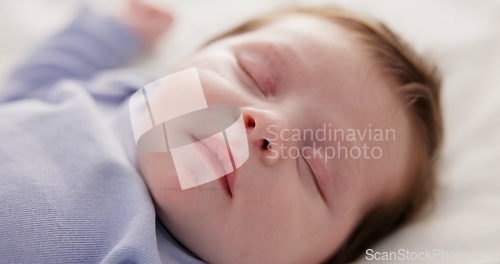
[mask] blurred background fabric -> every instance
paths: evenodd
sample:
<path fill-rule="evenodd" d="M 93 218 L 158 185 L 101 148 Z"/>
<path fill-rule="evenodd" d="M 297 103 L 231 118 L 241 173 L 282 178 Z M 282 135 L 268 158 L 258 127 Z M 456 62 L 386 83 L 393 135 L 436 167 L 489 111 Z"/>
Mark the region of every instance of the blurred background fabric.
<path fill-rule="evenodd" d="M 438 175 L 439 186 L 435 208 L 431 213 L 402 229 L 375 247 L 374 251 L 387 252 L 403 249 L 414 251 L 433 250 L 438 249 L 444 252 L 462 252 L 462 258 L 436 259 L 435 263 L 500 263 L 500 1 L 492 0 L 473 1 L 469 0 L 329 0 L 299 0 L 239 1 L 223 0 L 148 0 L 172 11 L 174 15 L 174 27 L 162 40 L 155 52 L 140 59 L 133 65 L 158 76 L 165 75 L 181 60 L 193 52 L 208 39 L 266 10 L 297 4 L 325 4 L 332 3 L 384 21 L 409 42 L 421 53 L 436 61 L 444 76 L 442 98 L 445 121 L 445 142 L 440 161 Z M 102 12 L 112 12 L 123 8 L 125 1 L 119 0 L 100 1 L 94 0 L 21 0 L 11 1 L 1 0 L 0 6 L 0 80 L 3 84 L 10 71 L 42 40 L 65 26 L 74 16 L 81 5 L 89 5 Z M 362 257 L 357 263 L 371 263 L 366 258 Z M 431 263 L 428 259 L 411 263 Z"/>

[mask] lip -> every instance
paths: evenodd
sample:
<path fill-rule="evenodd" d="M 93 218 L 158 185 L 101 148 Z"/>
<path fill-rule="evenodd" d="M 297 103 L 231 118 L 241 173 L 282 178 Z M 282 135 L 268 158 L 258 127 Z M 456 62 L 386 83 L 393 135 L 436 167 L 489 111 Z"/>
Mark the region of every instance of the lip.
<path fill-rule="evenodd" d="M 232 192 L 227 179 L 227 176 L 222 176 L 224 177 L 219 178 L 219 182 L 224 190 L 226 191 L 228 195 L 232 197 Z"/>
<path fill-rule="evenodd" d="M 228 174 L 221 178 L 221 183 L 222 183 L 224 188 L 226 188 L 226 189 L 231 196 L 233 196 L 234 188 L 236 180 L 237 174 L 236 170 L 233 170 L 232 172 Z"/>
<path fill-rule="evenodd" d="M 227 174 L 223 164 L 231 163 L 231 168 L 234 163 L 232 160 L 232 153 L 229 148 L 224 141 L 217 138 L 207 138 L 202 141 L 194 137 L 201 145 L 198 148 L 203 156 L 207 159 L 210 165 L 216 173 L 220 175 L 220 172 L 223 171 L 225 175 L 218 178 L 219 181 L 225 191 L 232 197 L 233 191 L 236 175 L 235 170 Z M 228 153 L 231 160 L 221 160 L 221 157 L 226 157 L 226 153 Z"/>

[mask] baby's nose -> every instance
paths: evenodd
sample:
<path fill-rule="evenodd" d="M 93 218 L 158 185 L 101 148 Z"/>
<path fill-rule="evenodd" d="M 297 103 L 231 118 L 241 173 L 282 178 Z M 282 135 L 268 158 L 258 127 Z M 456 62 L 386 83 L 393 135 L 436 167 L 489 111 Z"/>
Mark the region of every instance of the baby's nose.
<path fill-rule="evenodd" d="M 250 147 L 259 149 L 259 153 L 261 153 L 264 161 L 267 165 L 273 165 L 279 160 L 279 156 L 277 150 L 282 143 L 279 137 L 280 120 L 281 121 L 273 111 L 256 109 L 254 108 L 242 108 L 242 112 L 247 132 Z"/>

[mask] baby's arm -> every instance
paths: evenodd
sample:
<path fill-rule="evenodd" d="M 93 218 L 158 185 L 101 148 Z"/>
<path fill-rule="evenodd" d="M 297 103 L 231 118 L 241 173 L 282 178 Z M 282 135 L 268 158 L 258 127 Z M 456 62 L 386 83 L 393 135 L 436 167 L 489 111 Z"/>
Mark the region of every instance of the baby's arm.
<path fill-rule="evenodd" d="M 1 96 L 0 101 L 8 101 L 26 97 L 34 97 L 43 96 L 54 83 L 62 79 L 75 79 L 84 80 L 88 79 L 98 72 L 110 68 L 118 66 L 137 54 L 146 47 L 151 47 L 167 28 L 171 21 L 170 16 L 166 13 L 136 0 L 132 0 L 126 13 L 116 18 L 96 14 L 87 8 L 82 10 L 75 20 L 63 31 L 47 40 L 41 45 L 28 57 L 24 63 L 14 70 Z"/>

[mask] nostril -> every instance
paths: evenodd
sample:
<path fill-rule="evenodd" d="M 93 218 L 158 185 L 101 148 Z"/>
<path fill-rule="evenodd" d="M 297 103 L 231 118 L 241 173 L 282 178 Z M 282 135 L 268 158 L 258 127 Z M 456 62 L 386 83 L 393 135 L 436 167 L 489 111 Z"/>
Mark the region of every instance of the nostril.
<path fill-rule="evenodd" d="M 250 117 L 248 117 L 246 123 L 248 127 L 256 128 L 255 127 L 255 122 L 254 118 Z"/>
<path fill-rule="evenodd" d="M 262 141 L 262 149 L 265 150 L 269 150 L 271 146 L 270 147 L 270 142 L 268 140 L 264 139 Z"/>

